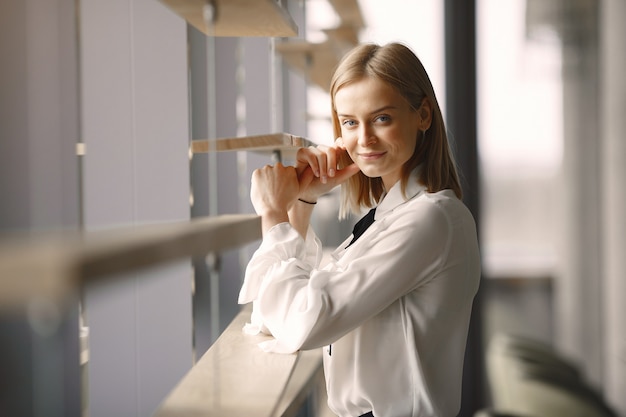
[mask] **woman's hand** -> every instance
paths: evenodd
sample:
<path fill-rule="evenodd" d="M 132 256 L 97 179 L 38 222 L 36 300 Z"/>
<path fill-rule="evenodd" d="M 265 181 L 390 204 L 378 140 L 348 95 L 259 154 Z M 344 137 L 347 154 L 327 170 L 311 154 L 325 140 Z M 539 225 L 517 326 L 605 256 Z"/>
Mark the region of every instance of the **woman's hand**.
<path fill-rule="evenodd" d="M 295 168 L 290 166 L 286 167 L 279 163 L 274 166 L 266 165 L 266 166 L 253 172 L 251 184 L 251 200 L 257 214 L 261 216 L 262 224 L 262 231 L 264 235 L 270 229 L 277 224 L 289 221 L 288 211 L 293 204 L 297 197 L 299 189 L 298 179 Z"/>
<path fill-rule="evenodd" d="M 262 217 L 262 227 L 264 233 L 277 224 L 290 221 L 304 237 L 313 205 L 302 204 L 302 208 L 293 212 L 290 220 L 289 212 L 298 198 L 311 202 L 316 202 L 318 198 L 357 173 L 359 169 L 356 164 L 351 164 L 340 170 L 337 166 L 340 156 L 347 151 L 341 146 L 328 147 L 323 146 L 298 149 L 296 166 L 283 166 L 280 162 L 273 166 L 268 165 L 253 172 L 251 184 L 251 200 L 256 213 Z"/>
<path fill-rule="evenodd" d="M 299 181 L 299 192 L 297 197 L 307 201 L 317 201 L 318 197 L 328 192 L 348 179 L 359 171 L 358 166 L 354 163 L 342 169 L 338 169 L 338 163 L 342 155 L 346 153 L 345 149 L 341 144 L 341 140 L 339 137 L 332 148 L 330 147 L 321 145 L 316 147 L 300 148 L 297 153 L 296 160 L 296 170 Z"/>
<path fill-rule="evenodd" d="M 282 165 L 280 162 L 273 166 L 269 165 L 254 171 L 252 175 L 251 190 L 251 200 L 257 214 L 262 215 L 275 212 L 287 212 L 298 196 L 299 188 L 298 178 L 294 167 Z"/>

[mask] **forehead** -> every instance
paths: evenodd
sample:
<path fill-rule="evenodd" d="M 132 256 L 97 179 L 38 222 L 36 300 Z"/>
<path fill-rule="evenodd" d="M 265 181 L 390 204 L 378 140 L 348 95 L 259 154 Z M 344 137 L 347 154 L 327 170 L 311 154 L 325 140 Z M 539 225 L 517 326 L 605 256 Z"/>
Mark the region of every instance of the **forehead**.
<path fill-rule="evenodd" d="M 373 111 L 380 108 L 387 107 L 403 108 L 408 107 L 408 102 L 396 89 L 386 82 L 376 77 L 365 77 L 341 87 L 335 94 L 334 100 L 335 104 L 335 109 L 338 114 L 349 114 L 353 115 L 357 113 Z"/>

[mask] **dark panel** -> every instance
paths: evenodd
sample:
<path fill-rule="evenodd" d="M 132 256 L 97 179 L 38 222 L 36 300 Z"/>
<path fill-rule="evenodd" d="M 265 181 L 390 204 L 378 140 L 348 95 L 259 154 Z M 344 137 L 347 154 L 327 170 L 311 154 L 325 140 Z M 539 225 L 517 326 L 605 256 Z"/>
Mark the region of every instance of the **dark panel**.
<path fill-rule="evenodd" d="M 478 227 L 480 220 L 480 196 L 478 172 L 478 159 L 476 133 L 477 118 L 476 81 L 476 23 L 475 0 L 445 0 L 445 46 L 446 68 L 446 101 L 448 130 L 453 150 L 459 166 L 464 195 L 464 201 L 473 214 Z M 473 417 L 474 412 L 484 406 L 485 398 L 484 362 L 482 340 L 482 294 L 480 289 L 474 303 L 466 349 L 461 410 L 459 416 Z"/>

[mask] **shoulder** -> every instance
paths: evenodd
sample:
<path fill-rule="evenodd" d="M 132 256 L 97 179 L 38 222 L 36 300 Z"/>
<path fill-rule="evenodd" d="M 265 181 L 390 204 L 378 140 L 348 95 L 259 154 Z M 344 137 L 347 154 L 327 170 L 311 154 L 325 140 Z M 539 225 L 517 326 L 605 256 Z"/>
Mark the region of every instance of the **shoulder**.
<path fill-rule="evenodd" d="M 404 204 L 399 206 L 385 219 L 388 227 L 405 229 L 433 239 L 453 239 L 454 235 L 460 229 L 475 228 L 474 220 L 471 214 L 462 201 L 457 198 L 452 190 L 443 190 L 435 193 L 422 192 Z"/>
<path fill-rule="evenodd" d="M 417 220 L 437 221 L 442 221 L 447 220 L 451 213 L 458 209 L 462 202 L 455 196 L 453 192 L 448 193 L 446 189 L 435 193 L 423 192 L 419 194 L 398 208 L 398 215 L 402 217 L 411 217 Z"/>
<path fill-rule="evenodd" d="M 455 194 L 452 190 L 447 189 L 432 193 L 424 192 L 417 196 L 410 202 L 411 210 L 418 212 L 425 216 L 436 217 L 444 216 L 450 222 L 455 224 L 459 222 L 468 222 L 473 224 L 474 220 L 469 210 L 465 205 Z"/>
<path fill-rule="evenodd" d="M 422 244 L 426 242 L 442 242 L 449 239 L 452 226 L 450 213 L 452 203 L 446 201 L 447 197 L 429 193 L 423 192 L 385 213 L 378 226 L 380 233 L 379 238 L 389 238 L 398 239 L 406 243 L 410 241 Z"/>

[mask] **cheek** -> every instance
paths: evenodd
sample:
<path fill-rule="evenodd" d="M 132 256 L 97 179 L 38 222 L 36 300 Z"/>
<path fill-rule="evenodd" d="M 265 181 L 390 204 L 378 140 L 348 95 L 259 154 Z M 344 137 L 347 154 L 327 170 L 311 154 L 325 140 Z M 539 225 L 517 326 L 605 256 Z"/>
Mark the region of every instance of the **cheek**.
<path fill-rule="evenodd" d="M 343 141 L 345 148 L 352 160 L 355 160 L 356 154 L 357 141 L 355 136 L 348 133 L 347 136 L 343 136 Z"/>
<path fill-rule="evenodd" d="M 353 147 L 346 145 L 346 150 L 349 157 L 352 161 L 355 161 L 356 159 L 356 154 Z"/>
<path fill-rule="evenodd" d="M 413 152 L 417 144 L 418 137 L 416 132 L 412 129 L 408 129 L 400 133 L 402 138 L 402 144 L 401 146 L 411 151 L 411 153 Z"/>
<path fill-rule="evenodd" d="M 399 135 L 395 136 L 395 140 L 389 142 L 389 146 L 394 149 L 399 158 L 406 162 L 413 154 L 417 145 L 416 139 L 406 132 L 399 132 L 398 131 Z"/>
<path fill-rule="evenodd" d="M 341 132 L 341 136 L 344 147 L 349 151 L 353 150 L 356 144 L 356 136 L 348 130 L 342 128 Z"/>
<path fill-rule="evenodd" d="M 416 137 L 410 136 L 409 136 L 407 140 L 405 142 L 405 146 L 411 153 L 411 155 L 414 151 L 417 145 L 417 141 Z"/>

